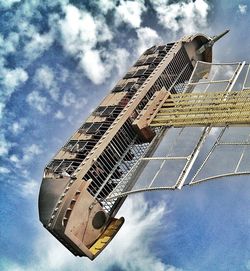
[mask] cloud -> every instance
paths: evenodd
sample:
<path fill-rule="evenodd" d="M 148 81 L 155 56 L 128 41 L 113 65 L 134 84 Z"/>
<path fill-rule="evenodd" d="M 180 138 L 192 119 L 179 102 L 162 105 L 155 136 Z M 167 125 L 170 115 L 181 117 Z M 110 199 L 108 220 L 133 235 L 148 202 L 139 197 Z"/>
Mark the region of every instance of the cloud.
<path fill-rule="evenodd" d="M 138 38 L 138 44 L 137 46 L 138 54 L 142 54 L 145 50 L 154 45 L 162 41 L 162 40 L 159 36 L 156 31 L 148 27 L 144 27 L 136 30 Z"/>
<path fill-rule="evenodd" d="M 22 0 L 5 0 L 0 2 L 0 7 L 7 8 L 5 9 L 11 8 L 14 3 L 17 3 L 21 1 Z"/>
<path fill-rule="evenodd" d="M 128 66 L 129 62 L 130 53 L 124 48 L 116 48 L 118 49 L 114 49 L 110 55 L 108 56 L 114 64 L 116 69 L 117 69 L 118 75 L 118 76 L 122 76 L 125 73 Z"/>
<path fill-rule="evenodd" d="M 68 5 L 64 7 L 65 18 L 58 21 L 59 29 L 61 34 L 62 40 L 62 44 L 65 50 L 73 55 L 76 55 L 80 53 L 84 53 L 86 50 L 94 48 L 98 42 L 103 42 L 111 40 L 113 38 L 112 34 L 104 20 L 102 16 L 95 18 L 86 10 L 81 10 L 76 7 L 72 5 Z"/>
<path fill-rule="evenodd" d="M 19 34 L 15 32 L 10 32 L 6 38 L 4 40 L 4 38 L 0 33 L 0 54 L 1 56 L 5 56 L 11 53 L 17 52 L 16 51 L 16 49 L 19 43 Z"/>
<path fill-rule="evenodd" d="M 86 76 L 95 84 L 100 84 L 104 82 L 109 73 L 109 62 L 103 60 L 101 54 L 101 50 L 95 49 L 98 44 L 112 40 L 113 35 L 106 23 L 103 16 L 99 16 L 94 18 L 91 13 L 90 13 L 85 10 L 81 10 L 76 7 L 72 5 L 68 5 L 64 7 L 65 17 L 66 18 L 58 20 L 59 30 L 61 36 L 61 40 L 63 48 L 67 52 L 72 56 L 79 61 L 79 67 L 84 71 Z"/>
<path fill-rule="evenodd" d="M 43 54 L 46 49 L 47 51 L 52 44 L 54 40 L 54 39 L 51 33 L 42 34 L 42 35 L 38 33 L 34 33 L 29 43 L 27 43 L 24 49 L 25 54 L 27 59 L 28 59 L 31 61 L 35 60 L 37 58 Z"/>
<path fill-rule="evenodd" d="M 67 68 L 60 67 L 60 81 L 62 82 L 66 82 L 68 80 L 69 76 L 69 70 L 65 69 Z"/>
<path fill-rule="evenodd" d="M 23 152 L 22 163 L 25 163 L 29 162 L 35 158 L 35 157 L 43 152 L 41 148 L 37 145 L 36 144 L 32 144 L 28 146 L 24 148 L 23 147 Z"/>
<path fill-rule="evenodd" d="M 59 120 L 64 119 L 65 116 L 64 115 L 62 112 L 63 111 L 58 110 L 55 114 L 54 117 L 57 119 L 61 119 Z"/>
<path fill-rule="evenodd" d="M 26 166 L 38 156 L 42 153 L 43 153 L 43 151 L 39 145 L 33 143 L 31 145 L 23 147 L 20 154 L 19 155 L 15 154 L 10 155 L 9 160 L 15 167 L 23 171 L 23 172 L 26 177 Z M 19 173 L 21 172 L 20 170 Z"/>
<path fill-rule="evenodd" d="M 7 155 L 11 146 L 11 143 L 6 140 L 5 136 L 1 131 L 0 136 L 0 157 L 3 156 Z"/>
<path fill-rule="evenodd" d="M 38 111 L 42 114 L 46 114 L 49 113 L 50 109 L 49 105 L 48 104 L 47 98 L 43 96 L 42 97 L 38 91 L 32 91 L 31 94 L 30 92 L 26 98 L 27 103 L 32 107 Z"/>
<path fill-rule="evenodd" d="M 47 232 L 43 232 L 35 244 L 34 251 L 36 255 L 34 255 L 34 262 L 29 262 L 28 266 L 23 266 L 13 263 L 7 263 L 3 270 L 13 271 L 16 270 L 21 271 L 25 270 L 29 271 L 34 270 L 34 265 L 39 271 L 48 270 L 57 271 L 83 269 L 87 271 L 97 270 L 102 271 L 110 270 L 114 266 L 118 266 L 121 270 L 132 271 L 142 271 L 146 270 L 169 271 L 181 271 L 181 269 L 165 264 L 152 253 L 151 244 L 153 237 L 157 236 L 157 232 L 161 230 L 165 225 L 163 218 L 166 213 L 166 205 L 162 202 L 151 208 L 141 195 L 127 199 L 119 215 L 124 215 L 126 220 L 125 223 L 117 235 L 103 252 L 92 263 L 89 259 L 76 258 L 70 253 L 58 242 L 51 236 Z M 31 182 L 31 187 L 35 186 L 35 182 Z M 30 190 L 26 187 L 25 192 Z"/>
<path fill-rule="evenodd" d="M 208 4 L 205 0 L 199 0 L 193 1 L 189 0 L 185 2 L 184 1 L 180 1 L 176 3 L 169 4 L 167 0 L 157 0 L 155 1 L 151 1 L 151 3 L 156 12 L 160 24 L 165 28 L 173 32 L 173 34 L 180 31 L 184 34 L 190 34 L 199 31 L 199 33 L 203 29 L 207 27 L 207 20 L 208 12 L 210 8 Z"/>
<path fill-rule="evenodd" d="M 116 22 L 118 25 L 123 22 L 126 23 L 134 28 L 136 28 L 140 27 L 142 20 L 142 18 L 141 17 L 143 12 L 146 11 L 146 7 L 145 7 L 143 2 L 141 1 L 126 1 L 122 0 L 120 3 L 120 4 L 116 9 Z"/>
<path fill-rule="evenodd" d="M 76 103 L 76 98 L 75 94 L 71 91 L 66 91 L 63 96 L 62 103 L 62 105 L 67 106 L 65 107 L 71 106 Z"/>
<path fill-rule="evenodd" d="M 116 5 L 116 1 L 115 1 L 100 0 L 96 2 L 97 7 L 98 6 L 102 13 L 106 15 L 108 11 L 112 10 L 114 9 Z"/>
<path fill-rule="evenodd" d="M 17 68 L 12 70 L 8 69 L 5 69 L 3 72 L 3 78 L 4 76 L 3 83 L 4 87 L 9 90 L 9 95 L 21 84 L 25 82 L 28 78 L 28 74 L 27 73 L 24 69 L 20 68 Z"/>
<path fill-rule="evenodd" d="M 249 259 L 246 263 L 245 268 L 246 266 L 246 270 L 250 270 L 250 261 Z"/>
<path fill-rule="evenodd" d="M 66 91 L 63 96 L 61 102 L 63 106 L 68 107 L 73 107 L 75 109 L 79 109 L 83 108 L 83 106 L 87 104 L 87 99 L 84 97 L 79 97 L 81 96 L 76 97 L 76 95 L 71 91 Z"/>
<path fill-rule="evenodd" d="M 15 135 L 17 135 L 24 131 L 24 130 L 28 123 L 28 120 L 23 118 L 22 118 L 17 121 L 15 121 L 10 125 L 9 130 Z"/>
<path fill-rule="evenodd" d="M 59 91 L 56 80 L 55 79 L 54 74 L 52 69 L 45 65 L 44 64 L 41 68 L 37 69 L 34 78 L 34 80 L 40 88 L 43 88 L 47 90 L 53 100 L 57 101 L 59 97 Z"/>
<path fill-rule="evenodd" d="M 88 50 L 83 55 L 80 62 L 80 65 L 85 71 L 86 76 L 95 84 L 99 84 L 103 83 L 109 72 L 109 71 L 106 70 L 106 65 L 102 62 L 100 54 L 101 53 L 97 50 Z"/>
<path fill-rule="evenodd" d="M 241 4 L 238 5 L 239 12 L 243 15 L 247 13 L 247 5 Z"/>
<path fill-rule="evenodd" d="M 37 182 L 34 180 L 28 180 L 30 181 L 26 181 L 20 184 L 19 185 L 20 188 L 19 191 L 21 195 L 22 196 L 24 197 L 37 196 L 39 187 L 38 182 Z"/>
<path fill-rule="evenodd" d="M 3 79 L 0 84 L 2 88 L 1 92 L 0 93 L 0 119 L 3 118 L 4 110 L 7 102 L 11 96 L 23 83 L 27 81 L 28 77 L 28 76 L 27 72 L 23 69 L 21 68 L 9 69 L 0 66 L 0 75 Z"/>
<path fill-rule="evenodd" d="M 10 173 L 10 170 L 8 168 L 0 166 L 0 174 L 6 174 Z"/>
<path fill-rule="evenodd" d="M 9 160 L 14 163 L 15 163 L 15 164 L 20 162 L 20 160 L 17 155 L 14 154 L 10 156 Z"/>

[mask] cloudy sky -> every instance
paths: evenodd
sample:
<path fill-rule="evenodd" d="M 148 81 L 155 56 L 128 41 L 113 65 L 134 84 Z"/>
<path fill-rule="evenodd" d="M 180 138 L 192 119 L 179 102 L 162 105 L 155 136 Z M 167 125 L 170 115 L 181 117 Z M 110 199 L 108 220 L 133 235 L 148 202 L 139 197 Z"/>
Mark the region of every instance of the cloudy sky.
<path fill-rule="evenodd" d="M 250 270 L 250 185 L 243 178 L 229 184 L 223 181 L 195 187 L 174 193 L 164 192 L 157 192 L 144 195 L 134 195 L 128 198 L 119 214 L 126 218 L 125 224 L 118 235 L 101 255 L 93 263 L 87 259 L 74 257 L 47 232 L 38 221 L 37 204 L 38 191 L 44 166 L 72 133 L 77 128 L 145 49 L 153 44 L 173 41 L 185 35 L 200 32 L 210 35 L 218 34 L 226 29 L 231 29 L 230 33 L 214 47 L 214 60 L 224 62 L 245 60 L 249 62 L 250 26 L 250 0 L 220 1 L 196 0 L 143 0 L 129 1 L 95 0 L 91 1 L 65 0 L 0 0 L 0 185 L 0 269 L 4 271 L 65 270 L 135 271 L 146 270 L 169 271 L 190 270 Z"/>

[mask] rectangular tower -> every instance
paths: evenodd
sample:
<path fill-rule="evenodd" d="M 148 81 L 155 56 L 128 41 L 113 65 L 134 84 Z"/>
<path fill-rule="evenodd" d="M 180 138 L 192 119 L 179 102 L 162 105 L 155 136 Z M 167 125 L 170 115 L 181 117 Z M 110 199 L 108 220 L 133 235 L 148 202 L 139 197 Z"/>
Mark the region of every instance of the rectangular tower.
<path fill-rule="evenodd" d="M 75 255 L 88 257 L 93 260 L 113 237 L 124 221 L 113 218 L 125 199 L 118 198 L 107 202 L 107 198 L 124 177 L 128 179 L 127 185 L 133 186 L 142 169 L 141 165 L 131 176 L 129 173 L 131 168 L 136 166 L 139 159 L 147 153 L 152 152 L 155 148 L 150 142 L 160 140 L 161 129 L 150 127 L 144 127 L 138 124 L 138 116 L 142 117 L 145 108 L 155 106 L 165 101 L 168 94 L 182 93 L 186 82 L 190 79 L 195 65 L 198 60 L 211 62 L 212 56 L 212 46 L 206 46 L 212 39 L 200 34 L 181 38 L 179 41 L 149 48 L 140 57 L 88 118 L 48 164 L 45 169 L 39 197 L 39 210 L 40 220 L 47 229 Z M 207 71 L 202 71 L 196 79 L 198 81 Z"/>

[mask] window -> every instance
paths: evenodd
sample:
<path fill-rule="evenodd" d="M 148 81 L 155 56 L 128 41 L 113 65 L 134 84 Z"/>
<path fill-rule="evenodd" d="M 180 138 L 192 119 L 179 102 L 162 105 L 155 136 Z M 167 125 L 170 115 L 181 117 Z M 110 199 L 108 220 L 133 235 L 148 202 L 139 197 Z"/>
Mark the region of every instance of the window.
<path fill-rule="evenodd" d="M 105 116 L 103 117 L 110 116 L 112 114 L 115 109 L 115 107 L 113 106 L 108 106 L 108 108 L 107 106 L 103 112 L 102 112 L 101 116 Z"/>
<path fill-rule="evenodd" d="M 144 53 L 144 55 L 147 55 L 155 53 L 156 49 L 156 46 L 152 46 L 151 48 L 147 49 Z"/>
<path fill-rule="evenodd" d="M 115 106 L 99 106 L 95 111 L 93 114 L 93 115 L 97 115 L 103 117 L 107 117 L 111 115 L 115 109 Z"/>
<path fill-rule="evenodd" d="M 92 123 L 92 124 L 86 131 L 87 134 L 93 134 L 97 132 L 100 128 L 102 125 L 102 123 Z"/>
<path fill-rule="evenodd" d="M 130 91 L 131 89 L 135 84 L 135 82 L 128 82 L 125 86 L 123 90 L 124 91 Z"/>
<path fill-rule="evenodd" d="M 116 85 L 112 90 L 112 92 L 118 92 L 122 91 L 122 90 L 124 86 L 125 85 Z"/>
<path fill-rule="evenodd" d="M 149 57 L 149 59 L 148 57 L 145 63 L 145 64 L 149 64 L 153 63 L 153 62 L 155 59 L 155 57 Z"/>
<path fill-rule="evenodd" d="M 93 115 L 97 116 L 101 115 L 104 110 L 105 110 L 106 106 L 99 106 L 93 113 Z"/>
<path fill-rule="evenodd" d="M 80 127 L 80 129 L 85 131 L 93 124 L 91 123 L 85 123 Z"/>
<path fill-rule="evenodd" d="M 133 77 L 138 77 L 143 75 L 146 70 L 147 69 L 139 69 L 134 75 Z"/>
<path fill-rule="evenodd" d="M 127 74 L 122 78 L 125 79 L 132 78 L 135 72 L 136 71 L 131 71 L 127 72 Z"/>

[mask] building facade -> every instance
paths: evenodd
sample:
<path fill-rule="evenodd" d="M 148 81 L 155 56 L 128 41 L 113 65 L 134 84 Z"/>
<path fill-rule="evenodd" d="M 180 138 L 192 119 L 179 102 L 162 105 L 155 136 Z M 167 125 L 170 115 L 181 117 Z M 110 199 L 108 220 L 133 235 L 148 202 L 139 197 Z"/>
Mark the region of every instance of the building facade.
<path fill-rule="evenodd" d="M 207 46 L 212 39 L 200 34 L 182 38 L 176 42 L 169 43 L 165 45 L 154 46 L 146 50 L 81 126 L 58 152 L 45 168 L 39 196 L 39 213 L 40 219 L 45 228 L 50 232 L 76 256 L 86 256 L 93 260 L 103 249 L 113 237 L 124 222 L 124 218 L 116 219 L 115 215 L 126 198 L 115 196 L 111 199 L 107 199 L 116 191 L 117 195 L 130 187 L 134 186 L 138 177 L 143 170 L 143 163 L 137 166 L 139 160 L 147 154 L 153 153 L 161 138 L 163 130 L 158 127 L 143 125 L 150 116 L 144 114 L 146 108 L 154 108 L 166 101 L 167 95 L 193 91 L 185 89 L 185 83 L 190 79 L 197 61 L 212 62 L 212 46 Z M 203 70 L 194 80 L 199 81 L 209 70 Z"/>

